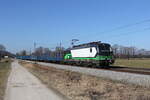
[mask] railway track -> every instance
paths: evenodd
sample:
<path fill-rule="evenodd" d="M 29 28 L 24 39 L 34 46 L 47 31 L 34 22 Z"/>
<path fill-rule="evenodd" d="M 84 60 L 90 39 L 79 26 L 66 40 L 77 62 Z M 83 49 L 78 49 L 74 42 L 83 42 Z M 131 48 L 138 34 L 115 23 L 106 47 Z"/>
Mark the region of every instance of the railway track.
<path fill-rule="evenodd" d="M 126 73 L 143 74 L 143 75 L 150 75 L 150 68 L 130 68 L 130 67 L 121 67 L 121 66 L 109 66 L 109 67 L 105 66 L 102 68 L 101 67 L 92 67 L 92 68 L 91 67 L 86 67 L 86 68 L 91 68 L 91 69 L 94 68 L 94 69 L 99 69 L 99 70 L 108 70 L 108 71 L 115 71 L 115 72 L 126 72 Z M 82 66 L 78 66 L 78 67 L 82 67 Z M 84 67 L 85 67 L 85 66 Z"/>
<path fill-rule="evenodd" d="M 150 75 L 150 69 L 142 68 L 132 68 L 126 67 L 114 66 L 110 66 L 110 68 L 106 69 L 102 69 L 104 70 L 108 70 L 112 71 L 121 72 L 132 73 L 137 74 Z"/>
<path fill-rule="evenodd" d="M 108 67 L 104 66 L 104 68 L 97 67 L 93 66 L 89 67 L 85 66 L 69 65 L 66 66 L 70 67 L 68 66 L 76 67 L 80 67 L 93 69 L 104 70 L 110 71 L 121 72 L 129 73 L 138 74 L 146 75 L 150 75 L 150 68 L 132 68 L 128 67 L 114 66 L 110 66 Z M 45 69 L 50 69 L 46 66 L 44 67 L 39 67 Z M 65 65 L 63 64 L 58 64 L 61 65 Z M 46 63 L 48 63 L 47 61 Z"/>
<path fill-rule="evenodd" d="M 80 65 L 77 67 L 82 67 L 89 68 L 93 69 L 91 68 L 102 70 L 106 70 L 110 71 L 121 72 L 132 73 L 137 74 L 150 75 L 150 68 L 138 68 L 134 67 L 136 68 L 128 67 L 114 66 L 108 66 L 110 67 L 106 66 L 103 66 L 99 67 L 93 66 L 87 67 L 89 66 L 80 66 Z M 68 65 L 71 66 L 78 66 L 76 65 Z"/>

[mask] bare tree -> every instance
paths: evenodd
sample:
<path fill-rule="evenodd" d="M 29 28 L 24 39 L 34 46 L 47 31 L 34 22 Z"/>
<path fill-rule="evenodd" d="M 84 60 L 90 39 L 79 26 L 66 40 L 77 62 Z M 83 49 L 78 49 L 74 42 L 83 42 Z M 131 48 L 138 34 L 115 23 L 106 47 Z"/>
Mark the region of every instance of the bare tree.
<path fill-rule="evenodd" d="M 116 44 L 112 46 L 113 51 L 116 58 L 118 55 L 118 53 L 119 45 Z"/>
<path fill-rule="evenodd" d="M 36 49 L 34 53 L 34 55 L 39 56 L 43 55 L 43 49 L 45 48 L 41 47 L 40 47 L 36 48 Z"/>
<path fill-rule="evenodd" d="M 0 44 L 0 51 L 6 51 L 6 49 L 4 45 Z"/>
<path fill-rule="evenodd" d="M 52 51 L 48 48 L 43 48 L 43 54 L 49 56 L 51 55 Z"/>
<path fill-rule="evenodd" d="M 27 56 L 27 51 L 26 50 L 22 50 L 20 53 L 21 56 Z"/>

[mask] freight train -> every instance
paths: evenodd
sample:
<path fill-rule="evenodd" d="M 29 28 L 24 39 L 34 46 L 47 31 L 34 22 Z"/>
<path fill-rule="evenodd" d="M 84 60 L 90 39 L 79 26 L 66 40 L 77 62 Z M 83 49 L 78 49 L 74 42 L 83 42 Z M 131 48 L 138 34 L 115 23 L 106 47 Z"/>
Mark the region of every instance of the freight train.
<path fill-rule="evenodd" d="M 110 44 L 106 43 L 96 42 L 91 42 L 89 43 L 84 44 L 73 46 L 73 47 L 66 50 L 62 52 L 58 52 L 58 53 L 54 55 L 56 56 L 49 56 L 51 55 L 47 56 L 48 55 L 40 56 L 34 56 L 36 55 L 28 56 L 17 56 L 18 59 L 26 60 L 39 61 L 56 62 L 67 64 L 81 65 L 92 66 L 109 66 L 109 65 L 114 63 L 115 61 L 113 53 L 113 51 Z"/>

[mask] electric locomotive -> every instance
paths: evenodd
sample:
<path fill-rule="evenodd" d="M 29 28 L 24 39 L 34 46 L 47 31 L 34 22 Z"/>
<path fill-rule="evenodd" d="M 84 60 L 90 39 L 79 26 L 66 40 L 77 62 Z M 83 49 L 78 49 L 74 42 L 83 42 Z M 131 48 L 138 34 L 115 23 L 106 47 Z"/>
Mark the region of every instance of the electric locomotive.
<path fill-rule="evenodd" d="M 79 64 L 91 65 L 102 66 L 109 66 L 109 65 L 114 63 L 115 59 L 114 61 L 113 51 L 110 44 L 98 42 L 93 42 L 89 43 L 73 46 L 74 47 L 66 51 L 66 53 L 64 57 L 64 61 L 67 62 Z"/>

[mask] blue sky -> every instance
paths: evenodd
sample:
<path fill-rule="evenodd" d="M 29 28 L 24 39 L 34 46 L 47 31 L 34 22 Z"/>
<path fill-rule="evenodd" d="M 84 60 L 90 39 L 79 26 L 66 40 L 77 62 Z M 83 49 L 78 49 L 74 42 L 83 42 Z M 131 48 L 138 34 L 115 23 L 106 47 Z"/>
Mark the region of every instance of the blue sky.
<path fill-rule="evenodd" d="M 118 30 L 109 31 L 117 27 L 118 27 L 139 22 L 150 19 L 150 0 L 0 0 L 0 44 L 4 44 L 10 52 L 16 52 L 24 49 L 28 50 L 33 49 L 33 43 L 36 42 L 38 46 L 43 46 L 51 48 L 55 47 L 58 43 L 62 42 L 63 46 L 68 47 L 72 38 L 77 38 L 81 41 L 78 43 L 83 43 L 93 41 L 98 41 L 106 42 L 112 44 L 119 44 L 127 46 L 135 46 L 141 48 L 150 49 L 150 28 L 150 21 Z"/>

